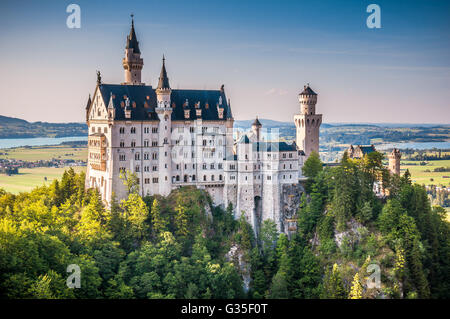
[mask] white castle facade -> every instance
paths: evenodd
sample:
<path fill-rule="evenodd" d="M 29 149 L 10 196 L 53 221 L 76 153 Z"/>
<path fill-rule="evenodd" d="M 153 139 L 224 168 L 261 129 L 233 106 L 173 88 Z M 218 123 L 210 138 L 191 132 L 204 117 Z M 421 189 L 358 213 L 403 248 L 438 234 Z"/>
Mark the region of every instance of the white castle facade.
<path fill-rule="evenodd" d="M 120 177 L 121 172 L 130 171 L 137 174 L 140 194 L 144 196 L 158 194 L 166 196 L 174 189 L 183 186 L 194 186 L 206 190 L 211 196 L 215 205 L 226 207 L 231 204 L 236 218 L 244 214 L 256 231 L 263 220 L 272 219 L 277 225 L 279 231 L 286 232 L 292 227 L 300 196 L 303 162 L 311 152 L 319 150 L 319 131 L 322 115 L 314 113 L 317 96 L 308 85 L 299 95 L 300 113 L 293 118 L 297 129 L 296 142 L 290 144 L 278 141 L 276 134 L 264 131 L 260 122 L 256 119 L 250 131 L 244 134 L 234 134 L 231 107 L 223 86 L 218 90 L 194 90 L 174 89 L 170 87 L 164 58 L 157 88 L 141 83 L 142 60 L 133 22 L 128 36 L 123 63 L 125 74 L 125 82 L 120 84 L 103 84 L 99 74 L 93 98 L 89 98 L 86 108 L 86 119 L 89 131 L 88 144 L 88 166 L 86 176 L 86 186 L 98 189 L 105 203 L 109 204 L 113 196 L 118 200 L 127 197 L 127 189 Z"/>

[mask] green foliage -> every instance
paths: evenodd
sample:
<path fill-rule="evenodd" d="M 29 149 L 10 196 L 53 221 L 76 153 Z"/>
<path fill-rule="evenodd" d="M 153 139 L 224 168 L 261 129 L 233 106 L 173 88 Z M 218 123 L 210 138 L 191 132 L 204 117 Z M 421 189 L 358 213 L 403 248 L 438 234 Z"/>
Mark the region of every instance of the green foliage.
<path fill-rule="evenodd" d="M 309 178 L 314 178 L 323 168 L 323 164 L 321 161 L 318 153 L 313 151 L 305 162 L 302 168 L 303 175 Z"/>
<path fill-rule="evenodd" d="M 109 207 L 105 207 L 97 191 L 84 186 L 85 174 L 68 170 L 60 180 L 26 193 L 12 195 L 0 189 L 0 298 L 274 298 L 376 298 L 378 289 L 368 289 L 363 285 L 369 260 L 382 265 L 382 291 L 392 298 L 447 298 L 450 294 L 450 228 L 445 210 L 431 206 L 423 186 L 412 185 L 408 175 L 386 177 L 381 154 L 372 153 L 360 160 L 352 160 L 344 156 L 341 167 L 324 168 L 316 155 L 310 156 L 305 173 L 308 177 L 306 192 L 302 195 L 297 213 L 297 233 L 279 234 L 275 222 L 266 219 L 258 226 L 257 236 L 243 214 L 236 220 L 232 208 L 214 207 L 207 193 L 192 187 L 184 187 L 173 191 L 168 197 L 156 196 L 140 197 L 135 177 L 125 172 L 124 178 L 129 194 L 119 204 L 114 198 Z M 66 286 L 67 268 L 71 263 L 81 267 L 81 289 L 71 289 Z M 381 175 L 388 185 L 389 195 L 385 200 L 375 197 L 371 186 Z M 243 291 L 243 280 L 250 279 L 248 294 Z"/>

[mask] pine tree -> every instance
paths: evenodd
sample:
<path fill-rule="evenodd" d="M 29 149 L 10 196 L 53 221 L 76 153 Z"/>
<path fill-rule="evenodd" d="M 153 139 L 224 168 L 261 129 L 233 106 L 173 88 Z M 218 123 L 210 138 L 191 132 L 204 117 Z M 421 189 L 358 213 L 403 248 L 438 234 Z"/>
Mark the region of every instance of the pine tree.
<path fill-rule="evenodd" d="M 356 273 L 353 280 L 351 290 L 350 289 L 349 299 L 360 299 L 362 298 L 362 294 L 363 288 L 360 282 L 359 273 Z"/>
<path fill-rule="evenodd" d="M 162 216 L 161 215 L 161 209 L 159 203 L 159 201 L 155 198 L 152 205 L 151 212 L 152 224 L 153 236 L 156 237 L 161 233 L 165 231 L 166 227 L 166 223 Z"/>
<path fill-rule="evenodd" d="M 331 270 L 328 270 L 325 276 L 323 284 L 323 289 L 322 298 L 329 299 L 345 299 L 347 295 L 341 275 L 337 264 L 335 262 Z"/>

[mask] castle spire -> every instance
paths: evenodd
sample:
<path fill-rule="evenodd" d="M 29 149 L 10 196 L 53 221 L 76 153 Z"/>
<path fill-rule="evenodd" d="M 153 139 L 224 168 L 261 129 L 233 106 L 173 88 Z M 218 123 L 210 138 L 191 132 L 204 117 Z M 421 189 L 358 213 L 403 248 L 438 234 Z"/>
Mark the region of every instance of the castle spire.
<path fill-rule="evenodd" d="M 143 60 L 140 56 L 139 43 L 136 36 L 134 25 L 134 16 L 135 15 L 131 14 L 132 21 L 131 22 L 131 29 L 127 39 L 125 51 L 125 56 L 122 61 L 123 66 L 125 73 L 125 82 L 122 84 L 129 85 L 144 85 L 141 82 L 141 71 L 143 67 Z"/>
<path fill-rule="evenodd" d="M 165 66 L 165 57 L 163 54 L 163 60 L 162 58 L 163 64 L 162 62 L 162 67 L 159 79 L 159 81 L 157 89 L 170 89 L 169 80 L 167 74 L 167 72 Z"/>
<path fill-rule="evenodd" d="M 137 40 L 137 39 L 134 27 L 134 14 L 131 14 L 131 16 L 132 20 L 130 33 L 128 37 L 127 38 L 127 43 L 126 48 L 129 49 L 133 49 L 133 52 L 136 53 L 140 54 L 141 53 L 139 49 L 139 43 Z"/>

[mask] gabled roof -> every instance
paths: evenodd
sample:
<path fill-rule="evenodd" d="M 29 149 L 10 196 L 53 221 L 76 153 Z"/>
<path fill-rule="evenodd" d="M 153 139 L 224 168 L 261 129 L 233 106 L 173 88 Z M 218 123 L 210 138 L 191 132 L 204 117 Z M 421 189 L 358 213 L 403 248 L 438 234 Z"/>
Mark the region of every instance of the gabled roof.
<path fill-rule="evenodd" d="M 246 134 L 244 135 L 239 139 L 238 143 L 243 144 L 249 144 L 250 142 L 250 141 L 247 135 Z"/>
<path fill-rule="evenodd" d="M 371 153 L 376 151 L 374 146 L 372 145 L 366 146 L 368 145 L 360 145 L 357 147 L 359 147 L 364 155 Z"/>
<path fill-rule="evenodd" d="M 183 120 L 181 121 L 198 119 L 207 120 L 222 121 L 231 118 L 231 110 L 228 105 L 224 91 L 218 90 L 180 90 L 172 89 L 171 93 L 172 121 Z M 111 93 L 113 97 L 112 102 L 115 109 L 115 120 L 139 120 L 137 121 L 148 120 L 159 120 L 155 110 L 157 106 L 156 91 L 152 86 L 138 85 L 100 84 L 98 88 L 102 96 L 104 103 L 108 106 L 110 101 Z M 126 119 L 124 112 L 127 97 L 130 99 L 131 119 Z M 219 118 L 217 107 L 221 96 L 224 113 L 223 119 Z M 184 109 L 190 109 L 190 114 L 189 119 L 185 119 L 184 114 Z M 201 110 L 201 115 L 197 117 L 196 104 Z"/>

